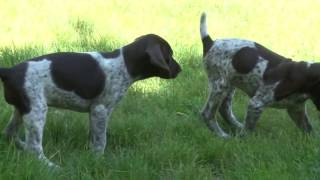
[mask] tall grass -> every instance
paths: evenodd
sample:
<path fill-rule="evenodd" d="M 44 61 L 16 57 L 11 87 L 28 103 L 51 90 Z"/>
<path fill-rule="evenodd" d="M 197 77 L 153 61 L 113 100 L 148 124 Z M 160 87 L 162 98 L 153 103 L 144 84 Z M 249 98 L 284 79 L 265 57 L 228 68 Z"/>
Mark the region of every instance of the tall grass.
<path fill-rule="evenodd" d="M 88 115 L 59 109 L 50 109 L 44 134 L 44 152 L 54 162 L 62 166 L 60 171 L 50 171 L 33 157 L 0 138 L 0 179 L 318 179 L 320 171 L 320 145 L 319 138 L 320 126 L 317 113 L 312 104 L 307 105 L 314 131 L 310 136 L 306 136 L 297 129 L 286 113 L 280 110 L 268 109 L 263 113 L 255 133 L 244 139 L 234 138 L 226 141 L 217 137 L 209 131 L 199 117 L 199 112 L 206 99 L 207 91 L 207 79 L 202 69 L 201 56 L 201 46 L 199 36 L 199 17 L 202 11 L 207 11 L 210 35 L 214 38 L 235 37 L 253 39 L 282 54 L 296 59 L 319 60 L 320 41 L 317 37 L 320 26 L 318 10 L 320 6 L 319 1 L 277 1 L 273 0 L 267 1 L 258 0 L 200 1 L 191 0 L 177 1 L 104 1 L 100 0 L 88 1 L 34 0 L 26 1 L 18 0 L 6 1 L 0 0 L 0 66 L 8 67 L 35 56 L 56 51 L 108 51 L 123 46 L 142 34 L 155 33 L 167 39 L 172 46 L 176 58 L 183 67 L 183 71 L 177 79 L 165 81 L 157 78 L 141 81 L 134 85 L 112 115 L 108 130 L 108 144 L 104 157 L 96 157 L 88 150 Z M 234 110 L 239 119 L 243 119 L 248 99 L 242 92 L 236 92 Z M 11 109 L 0 95 L 0 129 L 4 128 L 11 114 Z M 225 126 L 229 132 L 234 131 Z"/>

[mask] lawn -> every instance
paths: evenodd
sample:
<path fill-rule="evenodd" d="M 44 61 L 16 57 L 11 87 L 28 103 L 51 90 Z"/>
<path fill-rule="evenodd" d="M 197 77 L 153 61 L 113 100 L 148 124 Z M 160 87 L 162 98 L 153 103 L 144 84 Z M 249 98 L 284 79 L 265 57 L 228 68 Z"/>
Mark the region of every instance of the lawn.
<path fill-rule="evenodd" d="M 151 1 L 125 0 L 121 1 L 111 0 L 93 0 L 89 1 L 71 0 L 58 0 L 54 1 L 44 0 L 0 0 L 0 66 L 6 67 L 16 64 L 24 60 L 39 55 L 59 51 L 110 51 L 131 42 L 138 36 L 149 33 L 155 33 L 165 38 L 172 46 L 175 57 L 184 70 L 175 80 L 167 80 L 156 78 L 141 81 L 133 85 L 113 113 L 108 128 L 108 142 L 104 157 L 95 157 L 88 148 L 88 114 L 50 108 L 48 115 L 43 144 L 45 153 L 51 160 L 62 167 L 59 171 L 52 171 L 38 161 L 33 156 L 18 149 L 14 145 L 9 143 L 0 134 L 0 179 L 148 179 L 245 179 L 320 179 L 320 117 L 314 106 L 308 101 L 308 110 L 314 130 L 309 137 L 298 130 L 283 110 L 266 109 L 260 119 L 255 133 L 243 138 L 222 139 L 211 133 L 201 120 L 199 113 L 206 100 L 207 92 L 207 79 L 202 66 L 202 49 L 199 30 L 199 21 L 202 10 L 207 12 L 208 28 L 212 38 L 227 38 L 231 37 L 252 39 L 281 54 L 298 60 L 320 61 L 320 39 L 318 35 L 320 28 L 320 1 L 312 0 L 285 0 L 281 1 L 271 0 L 226 0 L 222 1 L 196 0 L 173 0 Z M 234 112 L 240 119 L 244 119 L 248 98 L 241 92 L 237 90 L 234 102 Z M 0 95 L 0 129 L 4 128 L 10 117 L 12 110 Z M 227 132 L 233 132 L 228 126 L 224 126 Z"/>

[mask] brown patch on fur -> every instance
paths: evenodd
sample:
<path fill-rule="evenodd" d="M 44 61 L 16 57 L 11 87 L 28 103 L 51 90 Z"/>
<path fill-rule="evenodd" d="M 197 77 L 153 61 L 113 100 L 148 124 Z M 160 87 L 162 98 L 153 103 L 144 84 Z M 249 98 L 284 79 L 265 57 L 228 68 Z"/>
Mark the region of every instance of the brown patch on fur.
<path fill-rule="evenodd" d="M 267 71 L 270 68 L 272 68 L 280 64 L 281 63 L 286 62 L 290 62 L 293 60 L 288 58 L 287 58 L 276 53 L 257 43 L 255 43 L 256 48 L 259 55 L 260 56 L 265 59 L 269 61 L 268 62 Z"/>
<path fill-rule="evenodd" d="M 65 52 L 63 53 L 56 53 L 47 55 L 41 57 L 51 61 L 50 69 L 53 81 L 58 87 L 67 91 L 73 91 L 79 96 L 85 99 L 92 99 L 98 96 L 103 90 L 105 83 L 106 76 L 105 74 L 99 65 L 93 58 L 91 55 L 82 53 Z"/>
<path fill-rule="evenodd" d="M 0 71 L 0 76 L 3 83 L 4 89 L 4 93 L 5 99 L 7 103 L 12 105 L 22 114 L 28 113 L 31 109 L 30 108 L 30 103 L 25 91 L 23 87 L 25 80 L 25 75 L 28 65 L 27 63 L 21 63 L 11 68 L 5 69 L 7 68 L 1 68 Z"/>
<path fill-rule="evenodd" d="M 288 63 L 284 63 L 273 69 L 267 72 L 264 77 L 270 81 L 276 82 L 277 81 L 281 81 L 278 85 L 275 90 L 275 95 L 274 95 L 276 100 L 280 100 L 291 95 L 295 93 L 304 93 L 304 89 L 308 82 L 307 75 L 307 64 L 304 62 L 290 62 Z"/>
<path fill-rule="evenodd" d="M 210 36 L 205 36 L 207 37 L 202 38 L 203 50 L 203 57 L 205 57 L 205 56 L 209 50 L 210 50 L 214 43 L 214 42 L 211 38 Z"/>
<path fill-rule="evenodd" d="M 242 74 L 246 74 L 250 72 L 256 65 L 258 61 L 259 57 L 256 49 L 248 47 L 244 47 L 237 52 L 232 59 L 232 64 L 236 71 Z"/>

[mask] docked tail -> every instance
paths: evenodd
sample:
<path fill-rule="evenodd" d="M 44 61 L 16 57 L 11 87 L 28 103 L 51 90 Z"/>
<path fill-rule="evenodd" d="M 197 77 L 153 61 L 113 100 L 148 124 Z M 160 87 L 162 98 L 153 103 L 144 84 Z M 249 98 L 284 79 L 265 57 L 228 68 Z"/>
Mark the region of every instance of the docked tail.
<path fill-rule="evenodd" d="M 200 25 L 200 31 L 203 47 L 203 56 L 205 56 L 208 51 L 209 51 L 213 44 L 213 42 L 211 38 L 208 33 L 207 28 L 206 18 L 206 14 L 204 11 L 201 16 Z"/>

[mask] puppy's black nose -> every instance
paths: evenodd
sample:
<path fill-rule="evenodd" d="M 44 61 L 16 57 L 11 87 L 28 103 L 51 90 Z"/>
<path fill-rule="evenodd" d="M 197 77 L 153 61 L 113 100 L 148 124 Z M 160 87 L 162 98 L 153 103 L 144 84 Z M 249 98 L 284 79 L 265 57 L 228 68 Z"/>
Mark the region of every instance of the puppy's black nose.
<path fill-rule="evenodd" d="M 175 65 L 171 73 L 171 78 L 176 78 L 178 75 L 182 70 L 180 66 L 181 65 L 176 64 L 178 65 Z"/>

